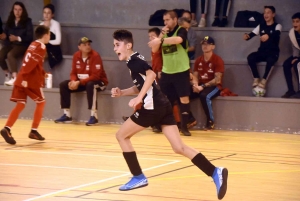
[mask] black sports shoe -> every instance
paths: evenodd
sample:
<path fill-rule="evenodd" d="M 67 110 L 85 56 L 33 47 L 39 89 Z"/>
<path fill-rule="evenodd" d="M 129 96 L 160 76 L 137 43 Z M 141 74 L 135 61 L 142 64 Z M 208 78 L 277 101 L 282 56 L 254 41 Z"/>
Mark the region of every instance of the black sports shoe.
<path fill-rule="evenodd" d="M 122 118 L 125 122 L 129 117 L 125 116 L 122 116 Z"/>
<path fill-rule="evenodd" d="M 205 128 L 203 129 L 206 130 L 214 130 L 214 122 L 211 120 L 210 119 L 207 123 Z"/>
<path fill-rule="evenodd" d="M 161 126 L 157 125 L 153 126 L 152 127 L 152 131 L 155 133 L 161 133 L 162 131 Z"/>
<path fill-rule="evenodd" d="M 289 98 L 295 94 L 295 91 L 288 91 L 282 96 L 280 97 L 282 98 Z"/>
<path fill-rule="evenodd" d="M 12 136 L 11 132 L 6 128 L 4 128 L 0 131 L 2 136 L 8 144 L 12 144 L 12 145 L 16 144 L 16 142 Z"/>
<path fill-rule="evenodd" d="M 219 26 L 221 22 L 219 18 L 217 16 L 215 19 L 214 17 L 214 22 L 212 24 L 213 27 L 218 27 Z"/>
<path fill-rule="evenodd" d="M 227 17 L 225 18 L 223 17 L 219 24 L 219 27 L 225 27 L 228 23 Z"/>
<path fill-rule="evenodd" d="M 300 89 L 299 91 L 294 94 L 295 95 L 290 96 L 290 98 L 295 98 L 299 99 L 300 97 Z"/>
<path fill-rule="evenodd" d="M 191 136 L 191 134 L 187 128 L 181 128 L 181 132 L 186 136 Z"/>
<path fill-rule="evenodd" d="M 45 140 L 45 138 L 38 133 L 39 132 L 35 130 L 31 130 L 29 134 L 29 138 L 41 141 Z"/>

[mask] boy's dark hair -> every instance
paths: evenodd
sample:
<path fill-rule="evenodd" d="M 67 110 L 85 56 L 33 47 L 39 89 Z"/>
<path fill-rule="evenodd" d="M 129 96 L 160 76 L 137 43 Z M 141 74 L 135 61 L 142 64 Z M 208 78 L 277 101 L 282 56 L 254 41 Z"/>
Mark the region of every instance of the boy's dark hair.
<path fill-rule="evenodd" d="M 41 39 L 44 35 L 49 33 L 50 30 L 49 27 L 47 27 L 43 25 L 39 25 L 35 30 L 35 35 L 36 39 Z"/>
<path fill-rule="evenodd" d="M 148 33 L 153 32 L 158 36 L 160 35 L 161 31 L 158 27 L 152 27 L 154 28 L 150 28 L 148 31 Z"/>
<path fill-rule="evenodd" d="M 165 12 L 164 15 L 164 16 L 168 14 L 169 14 L 172 19 L 177 18 L 178 18 L 178 17 L 177 13 L 173 10 L 169 10 Z"/>
<path fill-rule="evenodd" d="M 264 6 L 264 9 L 269 9 L 274 13 L 276 13 L 276 10 L 274 6 Z"/>
<path fill-rule="evenodd" d="M 191 18 L 192 15 L 190 11 L 186 10 L 185 9 L 182 13 L 182 17 L 184 13 L 188 13 L 190 16 Z"/>
<path fill-rule="evenodd" d="M 55 12 L 55 8 L 53 4 L 49 4 L 45 5 L 43 9 L 47 8 L 51 10 L 52 14 L 56 13 Z"/>
<path fill-rule="evenodd" d="M 130 31 L 126 30 L 116 30 L 113 34 L 113 38 L 118 41 L 121 41 L 127 43 L 132 43 L 132 48 L 133 46 L 133 40 L 132 33 Z"/>
<path fill-rule="evenodd" d="M 292 17 L 292 19 L 298 19 L 296 18 L 300 19 L 300 12 L 295 13 Z"/>

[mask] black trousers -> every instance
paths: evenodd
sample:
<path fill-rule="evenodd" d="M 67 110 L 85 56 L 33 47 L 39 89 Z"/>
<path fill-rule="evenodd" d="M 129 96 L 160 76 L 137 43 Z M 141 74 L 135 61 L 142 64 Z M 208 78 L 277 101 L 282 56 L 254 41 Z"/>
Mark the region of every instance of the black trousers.
<path fill-rule="evenodd" d="M 288 88 L 289 91 L 294 91 L 293 83 L 292 78 L 292 74 L 291 70 L 293 67 L 296 74 L 298 83 L 299 83 L 298 90 L 300 90 L 300 83 L 299 79 L 300 67 L 300 57 L 294 64 L 290 63 L 294 60 L 294 57 L 292 56 L 290 57 L 284 61 L 283 66 L 284 73 L 286 81 Z"/>
<path fill-rule="evenodd" d="M 260 78 L 257 67 L 257 65 L 256 63 L 264 61 L 267 62 L 265 72 L 263 78 L 267 80 L 268 77 L 274 65 L 277 61 L 279 56 L 279 53 L 267 52 L 257 51 L 259 52 L 254 52 L 252 53 L 247 57 L 248 63 L 250 67 L 254 78 Z"/>
<path fill-rule="evenodd" d="M 218 87 L 212 86 L 214 87 L 207 87 L 203 89 L 204 90 L 199 93 L 196 93 L 192 91 L 192 86 L 191 88 L 191 92 L 190 99 L 194 99 L 199 98 L 201 102 L 203 108 L 208 121 L 210 120 L 214 122 L 214 119 L 212 105 L 212 101 L 210 101 L 220 95 L 220 91 Z"/>
<path fill-rule="evenodd" d="M 191 13 L 196 13 L 197 5 L 197 0 L 190 0 L 190 9 Z M 206 14 L 207 12 L 207 4 L 208 4 L 207 0 L 201 0 L 201 14 Z"/>
<path fill-rule="evenodd" d="M 223 8 L 222 10 L 222 14 L 225 18 L 226 15 L 227 17 L 229 13 L 229 1 L 231 0 L 224 0 Z M 218 17 L 220 13 L 221 10 L 222 0 L 216 0 L 215 12 L 215 16 L 217 16 Z"/>
<path fill-rule="evenodd" d="M 106 87 L 102 81 L 91 81 L 89 82 L 85 85 L 79 85 L 78 89 L 74 90 L 70 90 L 68 86 L 68 84 L 70 81 L 71 80 L 66 80 L 60 83 L 60 90 L 61 108 L 64 109 L 69 109 L 71 105 L 71 93 L 73 93 L 85 91 L 87 92 L 88 108 L 89 110 L 93 109 L 97 109 L 97 91 L 101 91 L 105 90 Z"/>

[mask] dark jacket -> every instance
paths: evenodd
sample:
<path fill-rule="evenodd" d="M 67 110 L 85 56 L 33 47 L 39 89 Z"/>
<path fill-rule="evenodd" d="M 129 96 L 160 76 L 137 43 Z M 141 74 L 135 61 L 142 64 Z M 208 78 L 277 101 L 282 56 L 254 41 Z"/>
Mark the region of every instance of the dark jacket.
<path fill-rule="evenodd" d="M 0 34 L 4 33 L 3 32 L 2 23 L 1 16 L 0 18 Z"/>
<path fill-rule="evenodd" d="M 18 24 L 16 27 L 15 25 L 12 27 L 8 27 L 6 23 L 6 25 L 4 31 L 6 35 L 7 36 L 6 41 L 7 44 L 12 43 L 18 45 L 29 46 L 32 41 L 33 41 L 33 26 L 31 18 L 28 18 L 26 24 L 26 26 L 22 26 Z M 9 40 L 9 36 L 12 35 L 18 36 L 20 37 L 22 41 L 21 42 L 17 41 L 11 42 Z"/>

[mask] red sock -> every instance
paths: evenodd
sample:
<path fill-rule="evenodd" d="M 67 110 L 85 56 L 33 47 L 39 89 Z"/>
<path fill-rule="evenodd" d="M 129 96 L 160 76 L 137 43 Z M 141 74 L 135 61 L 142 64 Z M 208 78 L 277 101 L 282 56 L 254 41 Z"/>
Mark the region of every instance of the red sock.
<path fill-rule="evenodd" d="M 44 108 L 45 104 L 45 100 L 44 102 L 37 103 L 36 106 L 36 107 L 33 120 L 32 127 L 33 129 L 37 129 L 39 125 L 42 118 Z"/>
<path fill-rule="evenodd" d="M 15 107 L 11 112 L 5 126 L 9 127 L 10 129 L 13 126 L 17 119 L 18 119 L 19 115 L 25 107 L 25 103 L 17 102 L 16 106 Z"/>

